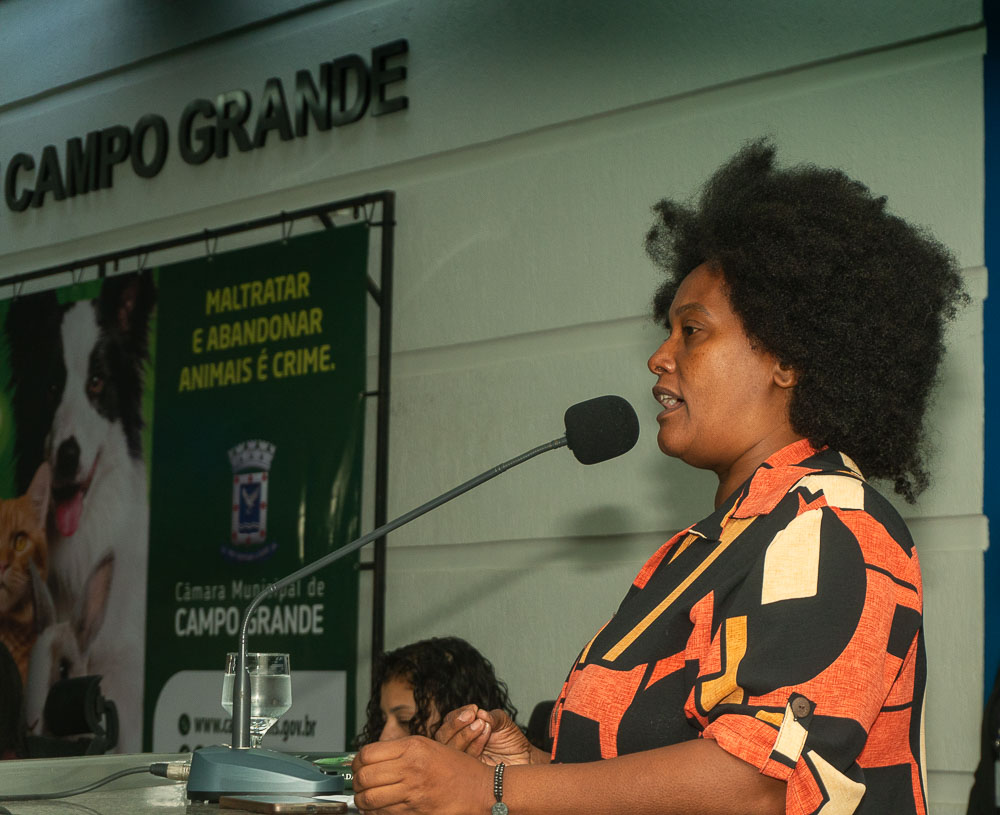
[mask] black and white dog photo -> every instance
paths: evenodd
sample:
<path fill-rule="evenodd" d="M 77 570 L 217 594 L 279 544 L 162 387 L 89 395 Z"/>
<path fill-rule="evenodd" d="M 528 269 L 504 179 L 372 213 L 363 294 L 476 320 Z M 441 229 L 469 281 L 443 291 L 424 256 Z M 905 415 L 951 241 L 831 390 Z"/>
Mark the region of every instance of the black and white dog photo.
<path fill-rule="evenodd" d="M 19 490 L 44 459 L 51 463 L 52 485 L 48 525 L 49 547 L 48 600 L 55 612 L 45 617 L 49 624 L 71 629 L 93 603 L 93 574 L 111 557 L 114 567 L 103 572 L 102 614 L 96 620 L 91 610 L 88 637 L 72 662 L 52 644 L 67 637 L 40 636 L 32 655 L 26 691 L 26 714 L 29 727 L 41 733 L 41 712 L 49 686 L 63 675 L 100 674 L 102 693 L 118 706 L 122 752 L 141 751 L 149 518 L 146 467 L 142 445 L 144 372 L 149 358 L 149 327 L 156 297 L 154 281 L 148 272 L 106 278 L 97 298 L 60 306 L 53 292 L 23 297 L 11 303 L 6 321 L 16 428 L 16 479 Z"/>

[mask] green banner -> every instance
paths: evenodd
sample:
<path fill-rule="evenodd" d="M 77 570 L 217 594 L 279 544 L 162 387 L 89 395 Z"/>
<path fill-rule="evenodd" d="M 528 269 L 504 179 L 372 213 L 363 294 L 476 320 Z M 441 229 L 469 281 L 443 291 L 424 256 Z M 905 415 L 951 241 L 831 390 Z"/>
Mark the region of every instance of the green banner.
<path fill-rule="evenodd" d="M 0 688 L 0 722 L 23 719 L 34 744 L 58 753 L 59 743 L 44 744 L 61 727 L 44 716 L 49 691 L 60 678 L 100 675 L 102 695 L 116 705 L 120 727 L 119 752 L 184 750 L 229 740 L 230 722 L 220 703 L 225 655 L 236 648 L 240 618 L 260 589 L 358 537 L 365 391 L 368 228 L 347 226 L 138 273 L 119 275 L 0 302 Z M 250 624 L 249 649 L 290 654 L 293 704 L 265 737 L 264 746 L 293 750 L 342 750 L 353 739 L 358 589 L 356 554 L 262 602 Z"/>
<path fill-rule="evenodd" d="M 155 750 L 183 750 L 228 740 L 229 722 L 220 704 L 224 657 L 236 648 L 239 623 L 248 604 L 266 586 L 358 536 L 364 408 L 367 227 L 345 227 L 160 269 L 150 520 L 146 693 L 147 744 Z M 294 704 L 266 737 L 265 746 L 323 750 L 343 749 L 353 736 L 358 584 L 357 555 L 352 555 L 262 602 L 249 623 L 249 651 L 290 653 Z"/>

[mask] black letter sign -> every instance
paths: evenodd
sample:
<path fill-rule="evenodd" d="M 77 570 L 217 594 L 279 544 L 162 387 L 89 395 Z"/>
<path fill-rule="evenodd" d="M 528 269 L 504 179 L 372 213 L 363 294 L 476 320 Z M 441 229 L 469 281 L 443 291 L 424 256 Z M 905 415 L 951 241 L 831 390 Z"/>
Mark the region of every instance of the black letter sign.
<path fill-rule="evenodd" d="M 401 96 L 387 100 L 385 96 L 386 85 L 406 78 L 406 66 L 399 66 L 387 69 L 386 64 L 391 57 L 408 53 L 408 40 L 400 39 L 372 49 L 372 73 L 373 95 L 374 99 L 372 111 L 372 116 L 379 116 L 408 108 L 408 97 Z"/>

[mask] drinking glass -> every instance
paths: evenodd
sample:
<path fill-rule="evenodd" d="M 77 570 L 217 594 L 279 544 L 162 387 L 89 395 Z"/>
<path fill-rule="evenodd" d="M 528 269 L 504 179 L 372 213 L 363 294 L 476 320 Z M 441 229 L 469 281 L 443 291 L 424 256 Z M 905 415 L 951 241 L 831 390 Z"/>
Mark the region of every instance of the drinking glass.
<path fill-rule="evenodd" d="M 290 708 L 292 701 L 289 655 L 280 653 L 246 653 L 246 664 L 250 680 L 250 715 L 251 747 L 260 747 L 262 738 L 269 728 Z M 237 653 L 227 653 L 222 693 L 222 706 L 231 716 L 233 708 L 233 686 L 237 657 Z"/>

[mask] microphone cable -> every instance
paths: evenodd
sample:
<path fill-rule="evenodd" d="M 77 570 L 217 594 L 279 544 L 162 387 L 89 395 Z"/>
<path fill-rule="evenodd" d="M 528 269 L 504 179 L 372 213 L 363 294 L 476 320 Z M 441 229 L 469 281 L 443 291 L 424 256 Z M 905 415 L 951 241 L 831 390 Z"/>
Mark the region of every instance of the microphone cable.
<path fill-rule="evenodd" d="M 190 767 L 190 762 L 158 762 L 152 764 L 144 765 L 121 770 L 89 784 L 71 790 L 51 793 L 36 793 L 12 795 L 0 794 L 0 802 L 6 803 L 57 799 L 71 797 L 89 792 L 113 781 L 129 775 L 147 773 L 174 780 L 186 780 Z M 0 803 L 0 815 L 12 815 L 8 809 Z"/>

